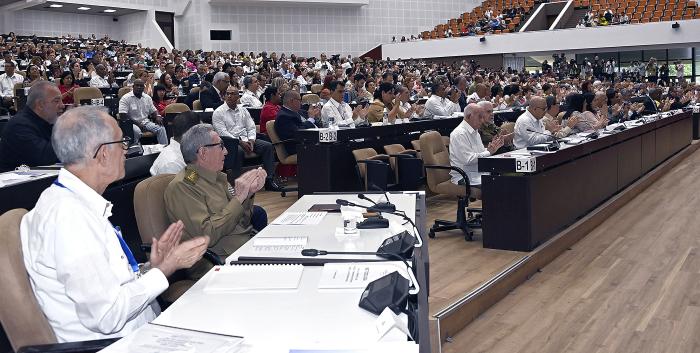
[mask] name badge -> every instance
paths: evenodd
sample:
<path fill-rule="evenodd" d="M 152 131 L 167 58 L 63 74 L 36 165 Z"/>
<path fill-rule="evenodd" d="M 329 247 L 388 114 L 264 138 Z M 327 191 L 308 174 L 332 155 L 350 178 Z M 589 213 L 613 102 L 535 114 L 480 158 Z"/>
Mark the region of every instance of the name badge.
<path fill-rule="evenodd" d="M 98 98 L 96 99 L 91 99 L 91 105 L 96 106 L 104 106 L 104 99 L 102 98 Z"/>
<path fill-rule="evenodd" d="M 337 142 L 337 130 L 331 129 L 321 129 L 323 130 L 319 130 L 319 142 L 324 143 L 328 143 Z"/>
<path fill-rule="evenodd" d="M 536 158 L 534 157 L 519 157 L 515 159 L 516 172 L 525 173 L 531 173 L 536 171 Z"/>

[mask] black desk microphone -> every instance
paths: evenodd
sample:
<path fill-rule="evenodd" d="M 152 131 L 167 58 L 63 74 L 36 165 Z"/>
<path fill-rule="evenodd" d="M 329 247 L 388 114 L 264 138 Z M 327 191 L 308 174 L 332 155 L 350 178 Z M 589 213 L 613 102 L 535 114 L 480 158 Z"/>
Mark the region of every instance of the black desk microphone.
<path fill-rule="evenodd" d="M 371 202 L 375 205 L 367 208 L 367 210 L 371 212 L 384 212 L 391 213 L 396 211 L 396 207 L 393 203 L 389 202 L 388 195 L 385 195 L 387 202 L 382 202 L 378 203 L 374 201 L 365 195 L 361 193 L 358 194 L 358 198 Z"/>
<path fill-rule="evenodd" d="M 547 148 L 548 151 L 554 151 L 558 150 L 561 142 L 557 137 L 552 134 L 547 134 L 540 132 L 527 128 L 526 131 L 537 134 L 546 136 L 552 138 L 552 140 L 549 144 Z M 530 149 L 531 145 L 527 148 Z"/>

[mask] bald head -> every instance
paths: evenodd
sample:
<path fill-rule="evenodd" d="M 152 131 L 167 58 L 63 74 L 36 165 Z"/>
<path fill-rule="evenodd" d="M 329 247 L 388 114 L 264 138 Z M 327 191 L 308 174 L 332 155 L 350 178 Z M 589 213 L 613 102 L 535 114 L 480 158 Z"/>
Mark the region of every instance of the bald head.
<path fill-rule="evenodd" d="M 546 110 L 546 100 L 542 97 L 536 96 L 531 97 L 529 102 L 528 111 L 538 120 L 545 116 Z"/>
<path fill-rule="evenodd" d="M 488 101 L 482 101 L 477 103 L 477 104 L 483 111 L 484 119 L 484 123 L 492 123 L 493 121 L 493 116 L 494 118 L 493 112 L 494 108 L 492 103 Z"/>
<path fill-rule="evenodd" d="M 464 121 L 468 123 L 472 128 L 476 130 L 481 126 L 483 119 L 483 109 L 478 105 L 474 103 L 470 103 L 465 107 L 464 114 Z"/>

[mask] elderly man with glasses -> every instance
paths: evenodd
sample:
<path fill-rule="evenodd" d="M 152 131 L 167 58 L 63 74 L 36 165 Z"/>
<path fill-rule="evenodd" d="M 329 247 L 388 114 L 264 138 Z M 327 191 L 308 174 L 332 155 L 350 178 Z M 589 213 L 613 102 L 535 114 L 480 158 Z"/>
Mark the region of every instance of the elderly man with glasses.
<path fill-rule="evenodd" d="M 198 234 L 205 234 L 211 237 L 210 249 L 222 258 L 227 257 L 247 241 L 253 233 L 253 229 L 260 230 L 267 225 L 267 214 L 261 207 L 253 205 L 255 193 L 264 186 L 267 174 L 261 167 L 247 172 L 235 180 L 233 188 L 229 183 L 226 174 L 221 172 L 227 151 L 220 137 L 210 124 L 198 124 L 189 129 L 182 137 L 180 144 L 182 154 L 187 166 L 175 176 L 165 190 L 166 211 L 170 220 L 183 220 L 185 227 L 183 239 L 188 239 Z M 200 279 L 212 266 L 206 261 L 201 261 L 187 271 L 191 279 Z"/>
<path fill-rule="evenodd" d="M 155 298 L 168 288 L 168 277 L 177 270 L 190 267 L 202 257 L 208 245 L 208 237 L 199 237 L 180 243 L 183 227 L 182 222 L 176 221 L 157 239 L 153 239 L 149 263 L 138 264 L 118 228 L 109 222 L 113 205 L 102 196 L 108 185 L 125 177 L 125 153 L 129 140 L 124 138 L 115 120 L 102 110 L 92 107 L 79 107 L 69 111 L 58 118 L 52 133 L 52 143 L 58 157 L 64 165 L 53 184 L 42 193 L 34 209 L 22 218 L 20 232 L 24 262 L 34 293 L 59 342 L 81 341 L 124 336 L 154 319 L 161 311 Z"/>
<path fill-rule="evenodd" d="M 554 140 L 550 133 L 545 127 L 542 120 L 547 110 L 545 98 L 539 97 L 532 97 L 530 101 L 527 109 L 524 113 L 520 115 L 516 121 L 514 131 L 514 144 L 516 149 L 520 149 L 541 143 L 550 142 Z"/>

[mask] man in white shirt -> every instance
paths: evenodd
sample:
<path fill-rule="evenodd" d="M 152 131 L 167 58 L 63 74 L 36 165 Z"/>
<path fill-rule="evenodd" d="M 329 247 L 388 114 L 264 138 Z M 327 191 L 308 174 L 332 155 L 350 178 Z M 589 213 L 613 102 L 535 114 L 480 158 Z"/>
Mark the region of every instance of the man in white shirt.
<path fill-rule="evenodd" d="M 327 62 L 327 57 L 325 53 L 320 54 L 320 60 L 316 62 L 315 67 L 314 65 L 314 70 L 319 71 L 322 79 L 326 76 L 330 69 L 332 73 L 334 69 L 332 64 L 328 61 Z"/>
<path fill-rule="evenodd" d="M 223 104 L 215 110 L 212 116 L 212 124 L 216 132 L 222 137 L 226 137 L 237 139 L 239 144 L 239 148 L 246 154 L 253 152 L 262 158 L 264 168 L 267 174 L 265 188 L 270 191 L 276 191 L 280 189 L 273 180 L 275 169 L 274 151 L 271 143 L 266 141 L 257 139 L 256 128 L 255 124 L 247 109 L 238 105 L 239 99 L 239 90 L 234 86 L 229 86 L 226 90 Z"/>
<path fill-rule="evenodd" d="M 96 73 L 97 74 L 93 75 L 88 85 L 91 87 L 103 88 L 118 87 L 115 81 L 112 73 L 108 73 L 107 68 L 102 64 L 98 64 L 95 69 Z"/>
<path fill-rule="evenodd" d="M 487 117 L 485 111 L 477 105 L 472 103 L 467 105 L 464 112 L 464 120 L 450 133 L 450 165 L 461 169 L 467 174 L 469 185 L 475 188 L 481 188 L 481 173 L 478 172 L 478 158 L 488 157 L 496 152 L 499 148 L 503 146 L 503 138 L 497 135 L 485 149 L 478 130 Z M 467 181 L 458 172 L 453 170 L 450 173 L 452 183 L 459 185 L 465 185 Z"/>
<path fill-rule="evenodd" d="M 514 144 L 516 149 L 520 149 L 537 144 L 554 141 L 549 130 L 547 130 L 541 120 L 545 116 L 546 110 L 546 102 L 544 98 L 540 97 L 531 97 L 529 105 L 526 111 L 518 117 L 515 124 L 514 131 Z"/>
<path fill-rule="evenodd" d="M 432 119 L 437 116 L 444 117 L 451 115 L 451 105 L 446 97 L 446 91 L 447 83 L 446 79 L 437 77 L 432 89 L 432 94 L 426 103 L 423 117 L 427 119 Z"/>
<path fill-rule="evenodd" d="M 341 81 L 331 81 L 329 84 L 330 94 L 330 98 L 323 106 L 321 110 L 321 117 L 322 125 L 326 127 L 330 126 L 329 119 L 333 119 L 336 126 L 346 126 L 355 127 L 355 124 L 358 124 L 364 121 L 368 111 L 367 107 L 364 110 L 361 106 L 357 106 L 354 110 L 351 110 L 350 106 L 342 100 L 345 89 L 345 84 Z"/>
<path fill-rule="evenodd" d="M 125 150 L 128 140 L 124 139 L 115 119 L 98 108 L 85 106 L 73 109 L 62 115 L 54 126 L 52 138 L 59 158 L 64 164 L 54 184 L 42 193 L 34 209 L 25 215 L 21 221 L 20 232 L 24 262 L 34 293 L 59 342 L 72 342 L 124 336 L 154 319 L 161 311 L 155 298 L 168 287 L 167 277 L 179 269 L 188 268 L 201 258 L 208 245 L 209 237 L 199 237 L 180 243 L 184 225 L 179 221 L 173 224 L 157 239 L 153 239 L 150 263 L 138 264 L 122 237 L 118 228 L 110 223 L 112 204 L 101 196 L 108 185 L 124 177 Z"/>
<path fill-rule="evenodd" d="M 243 85 L 245 89 L 242 97 L 240 97 L 240 102 L 245 106 L 256 108 L 262 108 L 262 102 L 258 98 L 257 93 L 259 86 L 257 78 L 252 76 L 246 76 L 243 80 Z"/>
<path fill-rule="evenodd" d="M 183 134 L 193 126 L 197 125 L 201 122 L 199 118 L 195 113 L 189 111 L 178 114 L 173 121 L 173 136 L 170 140 L 170 142 L 160 153 L 154 162 L 150 170 L 151 175 L 168 174 L 176 174 L 185 168 L 186 164 L 183 157 L 180 146 L 180 141 Z"/>
<path fill-rule="evenodd" d="M 157 137 L 158 143 L 164 145 L 168 145 L 168 140 L 165 128 L 162 124 L 162 118 L 157 114 L 157 110 L 154 105 L 151 97 L 144 93 L 145 83 L 140 79 L 134 81 L 133 90 L 123 95 L 119 102 L 119 114 L 121 119 L 131 119 L 134 124 L 134 140 L 137 141 L 140 139 L 143 130 L 153 132 Z"/>
<path fill-rule="evenodd" d="M 15 65 L 13 61 L 8 61 L 4 63 L 4 67 L 5 73 L 0 76 L 0 107 L 9 109 L 13 107 L 14 103 L 14 88 L 15 84 L 21 83 L 25 80 L 23 76 L 15 72 Z"/>

